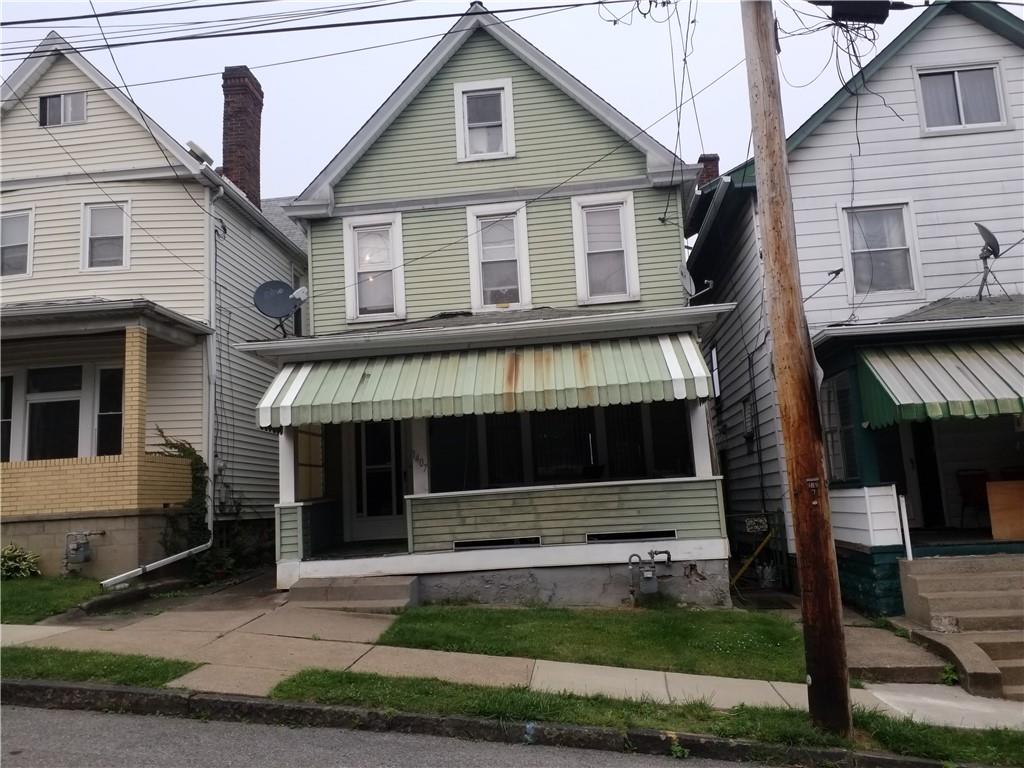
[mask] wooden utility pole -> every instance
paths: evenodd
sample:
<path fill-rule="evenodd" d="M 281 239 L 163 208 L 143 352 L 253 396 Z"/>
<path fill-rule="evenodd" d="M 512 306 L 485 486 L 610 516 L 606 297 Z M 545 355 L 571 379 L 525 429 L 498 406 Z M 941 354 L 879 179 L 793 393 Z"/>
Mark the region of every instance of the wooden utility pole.
<path fill-rule="evenodd" d="M 852 728 L 846 656 L 836 558 L 832 534 L 813 353 L 803 309 L 777 63 L 775 20 L 770 0 L 744 0 L 741 4 L 755 163 L 757 199 L 767 308 L 772 339 L 773 363 L 784 444 L 801 591 L 803 627 L 810 715 L 817 726 L 846 737 Z"/>

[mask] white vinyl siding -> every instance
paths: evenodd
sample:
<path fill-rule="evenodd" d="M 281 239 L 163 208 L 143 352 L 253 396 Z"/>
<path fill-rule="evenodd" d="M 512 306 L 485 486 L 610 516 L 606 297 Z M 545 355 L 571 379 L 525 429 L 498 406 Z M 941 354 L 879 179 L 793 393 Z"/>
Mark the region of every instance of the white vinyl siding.
<path fill-rule="evenodd" d="M 530 307 L 531 298 L 526 211 L 523 201 L 493 206 L 476 206 L 467 209 L 467 234 L 469 245 L 471 302 L 474 311 L 497 309 L 521 309 Z"/>
<path fill-rule="evenodd" d="M 5 277 L 28 276 L 31 272 L 32 232 L 32 209 L 7 212 L 0 216 L 0 276 Z"/>
<path fill-rule="evenodd" d="M 1024 136 L 1024 51 L 1008 40 L 950 9 L 936 18 L 887 63 L 867 84 L 872 93 L 862 88 L 789 154 L 789 167 L 795 213 L 802 288 L 811 333 L 829 324 L 849 321 L 872 322 L 892 317 L 948 296 L 969 296 L 976 293 L 981 277 L 981 262 L 977 257 L 982 243 L 973 222 L 983 223 L 1006 246 L 1020 238 L 1024 205 L 1024 177 L 1021 173 Z M 854 274 L 844 239 L 844 209 L 883 206 L 895 203 L 908 204 L 908 244 L 915 250 L 921 278 L 913 293 L 877 294 L 866 301 L 853 290 Z M 917 72 L 975 67 L 980 62 L 997 62 L 1006 86 L 1007 129 L 922 135 L 925 119 L 917 94 Z M 1017 247 L 992 265 L 1009 294 L 1024 292 L 1024 251 Z M 831 271 L 845 269 L 838 279 L 825 286 Z"/>
<path fill-rule="evenodd" d="M 632 192 L 575 197 L 572 200 L 574 244 L 576 267 L 577 297 L 580 304 L 608 303 L 640 299 L 639 273 Z"/>
<path fill-rule="evenodd" d="M 471 161 L 515 157 L 515 140 L 512 78 L 502 78 L 496 80 L 455 83 L 456 145 L 458 161 Z"/>
<path fill-rule="evenodd" d="M 344 220 L 344 251 L 346 255 L 345 286 L 349 321 L 377 321 L 405 318 L 402 218 L 401 214 L 387 214 L 382 216 L 349 217 Z"/>

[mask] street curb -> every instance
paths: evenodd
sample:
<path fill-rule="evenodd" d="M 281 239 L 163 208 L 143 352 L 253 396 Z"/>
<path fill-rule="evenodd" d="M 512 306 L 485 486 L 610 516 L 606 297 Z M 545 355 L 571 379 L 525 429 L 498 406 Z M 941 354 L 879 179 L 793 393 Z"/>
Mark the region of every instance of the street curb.
<path fill-rule="evenodd" d="M 378 711 L 360 708 L 274 700 L 264 698 L 118 686 L 105 684 L 31 680 L 1 680 L 0 697 L 2 704 L 54 709 L 84 710 L 305 727 L 335 728 L 428 735 L 513 744 L 529 744 L 669 756 L 681 756 L 732 761 L 750 761 L 786 765 L 858 768 L 948 768 L 949 764 L 931 760 L 833 748 L 801 748 L 703 735 L 633 728 L 623 733 L 612 728 L 529 722 L 506 722 L 481 718 Z"/>

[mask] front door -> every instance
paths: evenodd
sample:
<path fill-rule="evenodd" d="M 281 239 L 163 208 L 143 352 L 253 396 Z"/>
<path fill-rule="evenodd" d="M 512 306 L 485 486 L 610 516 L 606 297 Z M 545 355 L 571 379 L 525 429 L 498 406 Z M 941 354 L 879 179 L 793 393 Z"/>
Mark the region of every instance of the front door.
<path fill-rule="evenodd" d="M 406 537 L 404 501 L 399 422 L 388 422 L 357 423 L 355 431 L 356 467 L 356 501 L 349 539 L 355 541 L 398 539 Z"/>

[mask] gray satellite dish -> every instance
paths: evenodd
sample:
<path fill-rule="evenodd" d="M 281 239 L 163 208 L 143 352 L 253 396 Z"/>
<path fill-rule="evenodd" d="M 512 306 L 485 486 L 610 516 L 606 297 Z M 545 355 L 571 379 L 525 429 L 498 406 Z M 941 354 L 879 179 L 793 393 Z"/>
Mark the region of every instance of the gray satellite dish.
<path fill-rule="evenodd" d="M 979 256 L 983 264 L 983 273 L 977 296 L 979 301 L 987 291 L 991 296 L 991 289 L 988 284 L 990 277 L 1001 285 L 989 262 L 989 258 L 998 258 L 1001 252 L 1000 245 L 997 239 L 989 229 L 978 223 L 974 223 L 983 240 L 983 244 Z"/>
<path fill-rule="evenodd" d="M 984 242 L 983 253 L 982 259 L 990 256 L 994 258 L 998 258 L 1001 252 L 999 242 L 992 232 L 986 227 L 976 222 L 975 225 Z"/>
<path fill-rule="evenodd" d="M 279 321 L 277 325 L 283 335 L 287 336 L 284 324 L 285 319 L 293 315 L 303 303 L 303 299 L 295 295 L 298 291 L 283 281 L 276 280 L 265 282 L 254 291 L 253 301 L 258 310 L 263 314 Z"/>

